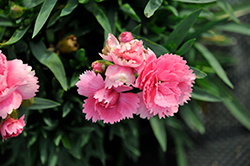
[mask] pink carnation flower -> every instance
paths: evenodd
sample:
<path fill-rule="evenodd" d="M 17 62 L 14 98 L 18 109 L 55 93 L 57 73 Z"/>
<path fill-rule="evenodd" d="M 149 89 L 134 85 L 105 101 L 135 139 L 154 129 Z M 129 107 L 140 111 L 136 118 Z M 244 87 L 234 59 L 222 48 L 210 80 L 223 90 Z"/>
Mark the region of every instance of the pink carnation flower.
<path fill-rule="evenodd" d="M 192 70 L 190 70 L 188 65 L 186 65 L 186 61 L 181 57 L 176 55 L 170 54 L 165 54 L 157 59 L 153 60 L 147 65 L 143 71 L 139 76 L 135 84 L 142 90 L 142 96 L 146 109 L 137 111 L 141 115 L 143 111 L 147 111 L 150 113 L 144 113 L 143 118 L 152 116 L 157 115 L 161 118 L 167 116 L 173 116 L 178 110 L 178 106 L 184 104 L 191 97 L 190 93 L 192 92 L 192 87 L 195 79 L 195 75 Z"/>
<path fill-rule="evenodd" d="M 132 118 L 134 113 L 136 113 L 138 106 L 139 100 L 136 94 L 132 93 L 121 93 L 132 89 L 126 86 L 120 86 L 116 88 L 105 88 L 105 83 L 101 75 L 99 74 L 96 75 L 93 71 L 86 71 L 84 74 L 80 75 L 80 81 L 78 81 L 76 85 L 79 88 L 77 92 L 81 95 L 88 97 L 84 102 L 83 107 L 83 113 L 86 113 L 86 119 L 88 120 L 92 118 L 92 122 L 96 122 L 98 120 L 104 120 L 104 123 L 110 123 L 112 124 L 126 118 Z"/>
<path fill-rule="evenodd" d="M 37 84 L 38 82 L 38 78 L 34 76 L 35 72 L 30 70 L 32 69 L 32 68 L 26 64 L 25 64 L 20 60 L 14 59 L 16 60 L 7 61 L 5 56 L 2 53 L 0 49 L 0 115 L 4 120 L 7 116 L 7 115 L 11 113 L 13 109 L 15 109 L 19 108 L 23 99 L 29 99 L 35 96 L 35 92 L 37 92 L 39 87 Z"/>
<path fill-rule="evenodd" d="M 119 37 L 119 41 L 123 43 L 129 42 L 134 39 L 133 38 L 133 37 L 131 33 L 129 32 L 122 32 L 120 36 Z"/>
<path fill-rule="evenodd" d="M 108 54 L 100 54 L 101 57 L 106 60 L 113 62 L 118 65 L 126 67 L 130 67 L 134 69 L 138 75 L 144 68 L 147 60 L 147 59 L 152 58 L 152 56 L 156 57 L 155 55 L 150 49 L 146 50 L 143 46 L 143 42 L 139 40 L 135 39 L 125 43 L 119 43 L 117 39 L 111 34 L 110 33 L 106 42 L 106 48 L 108 44 L 110 50 L 106 53 Z"/>
<path fill-rule="evenodd" d="M 20 119 L 16 120 L 18 119 L 14 119 L 10 117 L 9 117 L 1 123 L 1 134 L 3 138 L 3 140 L 7 140 L 7 138 L 15 137 L 19 135 L 23 131 L 23 127 L 25 126 L 24 120 L 23 120 L 25 115 L 23 115 Z"/>
<path fill-rule="evenodd" d="M 135 77 L 132 68 L 125 67 L 116 65 L 109 65 L 105 73 L 106 77 L 105 81 L 106 85 L 105 87 L 110 88 L 113 86 L 113 87 L 117 87 L 125 84 L 129 86 L 130 85 L 134 84 L 135 80 Z"/>

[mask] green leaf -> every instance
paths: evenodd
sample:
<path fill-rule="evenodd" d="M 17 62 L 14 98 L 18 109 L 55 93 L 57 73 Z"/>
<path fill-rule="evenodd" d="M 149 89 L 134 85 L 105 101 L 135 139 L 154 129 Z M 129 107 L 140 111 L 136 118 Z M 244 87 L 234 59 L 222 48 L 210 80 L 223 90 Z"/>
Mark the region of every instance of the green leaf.
<path fill-rule="evenodd" d="M 230 87 L 233 88 L 233 86 L 229 79 L 228 78 L 225 71 L 224 70 L 218 61 L 210 51 L 202 45 L 198 43 L 197 44 L 196 42 L 195 47 L 203 56 L 208 62 L 215 71 L 218 76 Z"/>
<path fill-rule="evenodd" d="M 160 6 L 162 4 L 163 0 L 149 0 L 144 10 L 144 15 L 148 18 L 150 18 L 154 13 Z"/>
<path fill-rule="evenodd" d="M 204 101 L 209 102 L 221 102 L 222 100 L 222 98 L 216 94 L 214 94 L 209 91 L 208 91 L 205 89 L 194 86 L 193 89 L 193 91 L 191 95 L 193 99 Z"/>
<path fill-rule="evenodd" d="M 60 16 L 61 17 L 65 16 L 69 14 L 76 8 L 78 4 L 78 0 L 68 0 L 67 4 L 66 5 L 62 10 Z"/>
<path fill-rule="evenodd" d="M 49 68 L 53 73 L 55 77 L 59 82 L 64 90 L 67 91 L 68 87 L 66 76 L 63 64 L 58 56 L 58 55 L 53 52 L 47 50 L 42 40 L 41 40 L 37 43 L 36 43 L 32 41 L 30 43 L 30 47 L 31 51 L 38 61 Z"/>
<path fill-rule="evenodd" d="M 68 113 L 72 110 L 73 106 L 74 105 L 70 102 L 68 100 L 64 105 L 62 110 L 63 112 L 62 116 L 63 118 L 67 116 Z"/>
<path fill-rule="evenodd" d="M 184 43 L 178 51 L 176 51 L 176 54 L 179 55 L 183 55 L 187 52 L 188 52 L 195 42 L 197 40 L 194 38 L 192 39 L 191 39 Z"/>
<path fill-rule="evenodd" d="M 176 147 L 177 161 L 177 165 L 180 166 L 187 166 L 187 162 L 186 157 L 184 146 L 182 141 L 181 138 L 176 138 L 174 139 Z"/>
<path fill-rule="evenodd" d="M 204 134 L 205 132 L 205 128 L 203 124 L 202 123 L 199 118 L 194 111 L 195 111 L 193 107 L 191 108 L 190 109 L 190 105 L 185 105 L 181 107 L 180 108 L 179 114 L 180 114 L 182 118 L 189 127 L 191 130 L 196 132 L 197 130 L 200 134 Z M 195 107 L 196 109 L 198 108 L 196 107 Z"/>
<path fill-rule="evenodd" d="M 190 66 L 191 70 L 192 69 L 196 76 L 196 79 L 202 79 L 206 77 L 208 75 L 206 73 L 194 67 Z"/>
<path fill-rule="evenodd" d="M 38 33 L 41 29 L 45 23 L 49 16 L 57 1 L 58 0 L 45 0 L 43 3 L 43 4 L 36 19 L 34 29 L 32 36 L 33 39 Z"/>
<path fill-rule="evenodd" d="M 53 108 L 61 105 L 59 104 L 61 103 L 58 103 L 54 101 L 38 97 L 34 97 L 34 101 L 33 105 L 32 105 L 26 109 L 32 110 L 45 109 Z"/>
<path fill-rule="evenodd" d="M 150 118 L 149 123 L 150 121 L 150 124 L 155 136 L 157 139 L 164 153 L 165 151 L 166 153 L 167 147 L 167 135 L 165 127 L 164 122 L 157 117 L 152 117 L 154 118 Z"/>
<path fill-rule="evenodd" d="M 71 144 L 69 139 L 68 136 L 64 135 L 62 138 L 62 142 L 63 146 L 67 149 L 71 149 Z"/>
<path fill-rule="evenodd" d="M 224 99 L 223 98 L 223 103 L 234 117 L 244 126 L 249 130 L 250 130 L 250 116 L 249 112 L 239 101 L 230 90 L 219 81 L 217 80 L 213 80 L 214 82 L 219 88 L 220 89 Z"/>
<path fill-rule="evenodd" d="M 197 4 L 210 3 L 215 2 L 218 0 L 173 0 L 176 1 L 188 3 L 199 3 Z"/>
<path fill-rule="evenodd" d="M 11 21 L 11 20 L 3 18 L 0 18 L 0 27 L 14 27 L 17 25 L 15 24 Z"/>
<path fill-rule="evenodd" d="M 174 30 L 170 35 L 164 45 L 170 52 L 174 52 L 181 43 L 185 37 L 188 32 L 188 31 L 193 25 L 197 19 L 202 10 L 203 9 L 199 9 L 189 15 L 184 19 L 176 26 Z"/>
<path fill-rule="evenodd" d="M 86 9 L 94 14 L 94 15 L 99 23 L 106 32 L 107 33 L 112 33 L 111 27 L 109 21 L 107 17 L 103 11 L 95 2 L 91 1 L 86 4 L 85 5 Z"/>
<path fill-rule="evenodd" d="M 149 40 L 149 39 L 141 37 L 142 36 L 138 36 L 134 34 L 133 35 L 133 36 L 139 39 L 142 39 L 144 44 L 145 44 L 145 47 L 149 47 L 156 55 L 158 58 L 161 54 L 162 55 L 166 53 L 170 53 L 169 52 L 166 48 L 161 45 L 158 44 L 154 42 Z"/>
<path fill-rule="evenodd" d="M 55 147 L 53 146 L 51 146 L 50 151 L 48 163 L 48 166 L 56 166 L 58 159 L 58 155 L 55 150 Z"/>
<path fill-rule="evenodd" d="M 133 19 L 138 22 L 141 22 L 141 20 L 130 5 L 127 3 L 124 4 L 120 6 L 120 7 L 122 11 Z"/>
<path fill-rule="evenodd" d="M 240 23 L 240 20 L 235 16 L 234 11 L 231 5 L 225 0 L 219 0 L 217 3 L 220 8 L 221 6 L 221 9 L 225 11 L 231 18 L 234 22 L 239 23 Z"/>
<path fill-rule="evenodd" d="M 33 1 L 29 0 L 23 0 L 22 2 L 22 6 L 28 9 L 32 8 L 39 5 L 40 4 L 45 0 L 31 0 Z"/>
<path fill-rule="evenodd" d="M 84 4 L 89 2 L 89 0 L 78 0 L 79 3 Z"/>
<path fill-rule="evenodd" d="M 53 25 L 60 19 L 60 15 L 61 11 L 59 10 L 55 12 L 50 18 L 46 27 L 47 28 L 51 27 Z"/>
<path fill-rule="evenodd" d="M 185 39 L 186 40 L 193 39 L 191 38 L 196 38 L 200 37 L 202 33 L 206 32 L 214 27 L 218 24 L 222 24 L 224 27 L 225 22 L 229 19 L 220 19 L 218 20 L 213 21 L 209 21 L 206 23 L 202 23 L 204 24 L 197 26 L 200 28 L 196 29 L 193 33 L 187 35 Z"/>
<path fill-rule="evenodd" d="M 231 23 L 223 25 L 219 26 L 215 26 L 217 27 L 215 28 L 223 31 L 227 31 L 241 34 L 250 36 L 250 25 L 248 24 L 242 24 L 244 23 L 239 24 L 235 23 Z"/>
<path fill-rule="evenodd" d="M 10 45 L 15 43 L 21 39 L 27 31 L 29 29 L 30 25 L 25 28 L 23 29 L 17 29 L 12 36 L 8 41 L 4 43 L 0 43 L 2 45 Z"/>
<path fill-rule="evenodd" d="M 40 157 L 41 163 L 44 165 L 47 160 L 47 141 L 48 143 L 47 139 L 40 138 L 39 143 Z"/>

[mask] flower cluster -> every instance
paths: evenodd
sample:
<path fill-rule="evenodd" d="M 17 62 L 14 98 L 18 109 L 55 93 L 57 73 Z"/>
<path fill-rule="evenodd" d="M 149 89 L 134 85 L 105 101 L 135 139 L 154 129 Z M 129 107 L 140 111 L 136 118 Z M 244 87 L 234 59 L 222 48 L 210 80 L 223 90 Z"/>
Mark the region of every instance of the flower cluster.
<path fill-rule="evenodd" d="M 35 74 L 31 67 L 24 63 L 20 60 L 15 59 L 7 62 L 7 60 L 4 54 L 3 55 L 0 49 L 0 117 L 2 118 L 1 127 L 1 134 L 4 140 L 5 139 L 16 136 L 23 131 L 21 130 L 25 125 L 23 120 L 25 116 L 23 116 L 18 120 L 15 112 L 13 116 L 13 114 L 20 106 L 23 100 L 28 100 L 35 96 L 35 92 L 37 92 L 39 87 L 38 82 L 38 78 L 34 76 Z"/>
<path fill-rule="evenodd" d="M 102 120 L 106 123 L 110 123 L 112 124 L 126 118 L 132 118 L 134 114 L 140 115 L 141 118 L 149 118 L 157 115 L 161 118 L 163 118 L 174 115 L 178 110 L 179 105 L 182 105 L 189 100 L 195 78 L 195 74 L 191 71 L 183 58 L 177 55 L 169 54 L 165 54 L 157 58 L 153 51 L 148 48 L 145 49 L 141 40 L 134 39 L 130 32 L 123 32 L 118 39 L 110 33 L 108 36 L 105 46 L 100 54 L 103 60 L 92 63 L 93 71 L 86 71 L 80 76 L 80 80 L 76 84 L 79 94 L 87 97 L 83 105 L 83 113 L 86 113 L 86 119 L 88 120 L 92 118 L 92 121 Z"/>

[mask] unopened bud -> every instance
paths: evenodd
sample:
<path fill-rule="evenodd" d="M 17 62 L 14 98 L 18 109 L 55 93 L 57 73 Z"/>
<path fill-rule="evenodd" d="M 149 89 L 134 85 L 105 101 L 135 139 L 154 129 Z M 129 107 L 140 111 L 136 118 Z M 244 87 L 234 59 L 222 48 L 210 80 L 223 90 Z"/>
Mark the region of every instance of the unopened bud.
<path fill-rule="evenodd" d="M 107 67 L 112 64 L 111 62 L 103 60 L 96 60 L 98 61 L 94 61 L 91 66 L 92 66 L 93 71 L 96 73 L 104 73 L 105 72 Z"/>
<path fill-rule="evenodd" d="M 122 32 L 119 37 L 120 38 L 118 38 L 120 42 L 124 43 L 129 42 L 134 39 L 133 38 L 133 37 L 131 33 L 126 31 L 127 32 Z"/>
<path fill-rule="evenodd" d="M 77 42 L 77 38 L 73 35 L 69 35 L 69 36 L 58 42 L 60 43 L 57 44 L 57 48 L 60 53 L 70 53 L 74 51 L 77 51 L 79 47 L 78 43 Z"/>
<path fill-rule="evenodd" d="M 10 12 L 10 16 L 13 18 L 18 18 L 22 16 L 26 9 L 26 8 L 23 7 L 15 4 L 13 2 L 11 5 Z"/>

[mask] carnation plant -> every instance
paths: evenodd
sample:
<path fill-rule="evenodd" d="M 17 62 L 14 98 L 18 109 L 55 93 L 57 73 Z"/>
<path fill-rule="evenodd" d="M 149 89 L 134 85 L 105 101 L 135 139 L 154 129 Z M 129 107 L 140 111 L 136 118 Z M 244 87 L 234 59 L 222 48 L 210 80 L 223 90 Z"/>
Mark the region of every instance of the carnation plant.
<path fill-rule="evenodd" d="M 54 0 L 16 0 L 10 1 L 2 0 L 0 4 L 0 86 L 1 90 L 0 99 L 1 133 L 2 137 L 1 148 L 1 165 L 23 165 L 27 166 L 40 165 L 58 166 L 73 165 L 139 165 L 146 158 L 145 153 L 155 156 L 160 166 L 170 162 L 174 165 L 186 166 L 188 160 L 185 156 L 185 148 L 191 148 L 195 144 L 186 132 L 188 127 L 193 133 L 204 134 L 206 130 L 201 119 L 204 103 L 217 102 L 225 105 L 229 111 L 246 129 L 250 130 L 250 115 L 233 94 L 233 85 L 227 75 L 225 68 L 230 64 L 236 65 L 229 55 L 223 55 L 224 58 L 210 46 L 219 46 L 232 45 L 234 41 L 224 32 L 232 32 L 249 35 L 250 25 L 240 22 L 239 17 L 249 13 L 250 9 L 249 1 L 237 6 L 232 6 L 225 0 L 151 0 L 147 1 L 77 0 L 58 1 Z M 150 165 L 156 165 L 156 163 L 146 163 Z"/>

